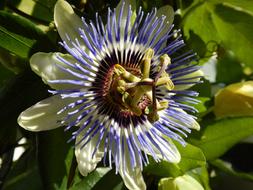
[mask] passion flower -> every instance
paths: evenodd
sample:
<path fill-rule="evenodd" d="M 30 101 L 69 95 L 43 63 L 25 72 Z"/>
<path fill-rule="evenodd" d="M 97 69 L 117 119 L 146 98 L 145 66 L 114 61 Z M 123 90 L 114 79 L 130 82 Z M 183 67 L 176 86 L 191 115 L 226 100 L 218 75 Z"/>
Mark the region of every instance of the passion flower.
<path fill-rule="evenodd" d="M 178 30 L 173 30 L 173 26 L 164 15 L 160 16 L 160 12 L 155 9 L 145 15 L 141 8 L 136 13 L 128 1 L 121 2 L 115 10 L 108 9 L 107 24 L 103 23 L 101 18 L 97 13 L 95 21 L 87 21 L 78 17 L 68 3 L 63 0 L 58 0 L 55 6 L 54 18 L 57 29 L 62 39 L 61 45 L 65 48 L 68 54 L 54 53 L 35 53 L 30 60 L 31 68 L 36 73 L 54 90 L 49 90 L 53 95 L 29 108 L 20 114 L 18 122 L 24 128 L 31 131 L 38 131 L 47 130 L 62 126 L 66 130 L 75 129 L 70 140 L 75 140 L 75 152 L 79 170 L 84 176 L 95 169 L 97 163 L 103 159 L 105 165 L 115 166 L 116 173 L 120 174 L 127 188 L 135 190 L 146 188 L 141 172 L 144 165 L 149 164 L 149 155 L 156 161 L 164 160 L 175 163 L 180 162 L 180 154 L 171 139 L 175 140 L 185 145 L 184 137 L 193 129 L 200 129 L 193 116 L 187 113 L 196 110 L 188 104 L 197 102 L 194 98 L 198 93 L 186 89 L 199 82 L 202 75 L 197 65 L 191 63 L 197 56 L 190 51 L 178 54 L 178 50 L 183 47 L 184 43 Z"/>

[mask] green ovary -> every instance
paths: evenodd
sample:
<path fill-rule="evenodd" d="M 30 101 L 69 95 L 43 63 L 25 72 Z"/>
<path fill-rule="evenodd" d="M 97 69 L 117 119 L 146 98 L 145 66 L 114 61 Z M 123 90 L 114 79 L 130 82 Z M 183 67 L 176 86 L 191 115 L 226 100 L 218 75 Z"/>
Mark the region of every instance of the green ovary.
<path fill-rule="evenodd" d="M 170 57 L 166 54 L 160 57 L 160 63 L 158 67 L 158 73 L 154 79 L 148 78 L 150 77 L 151 61 L 154 55 L 154 51 L 152 49 L 148 49 L 145 54 L 141 62 L 139 72 L 131 72 L 126 69 L 120 64 L 114 64 L 113 72 L 110 76 L 112 81 L 110 85 L 109 90 L 108 97 L 113 103 L 118 105 L 124 113 L 140 116 L 143 114 L 147 115 L 148 120 L 153 123 L 159 119 L 157 112 L 168 108 L 168 100 L 162 100 L 158 101 L 156 98 L 155 87 L 164 85 L 168 91 L 174 89 L 174 85 L 170 78 L 168 73 L 166 73 L 166 69 L 170 62 Z"/>

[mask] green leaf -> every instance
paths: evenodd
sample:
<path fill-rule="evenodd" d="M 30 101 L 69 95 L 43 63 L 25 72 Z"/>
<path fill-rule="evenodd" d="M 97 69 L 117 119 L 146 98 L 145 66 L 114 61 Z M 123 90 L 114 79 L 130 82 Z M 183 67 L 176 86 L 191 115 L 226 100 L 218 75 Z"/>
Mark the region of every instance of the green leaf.
<path fill-rule="evenodd" d="M 200 117 L 203 115 L 205 115 L 206 112 L 207 114 L 208 108 L 209 106 L 210 108 L 210 98 L 208 97 L 197 97 L 196 99 L 200 101 L 201 102 L 195 105 L 193 105 L 198 111 L 197 115 Z"/>
<path fill-rule="evenodd" d="M 220 39 L 215 28 L 212 17 L 212 13 L 213 9 L 211 4 L 205 1 L 197 3 L 194 3 L 191 8 L 187 9 L 187 12 L 184 14 L 182 22 L 183 31 L 185 35 L 188 40 L 187 40 L 195 51 L 197 51 L 200 56 L 202 57 L 204 56 L 206 52 L 205 47 L 210 52 L 214 51 L 213 46 L 216 46 L 217 43 L 219 43 Z M 194 43 L 197 39 L 198 43 Z"/>
<path fill-rule="evenodd" d="M 84 177 L 83 180 L 72 187 L 71 186 L 70 190 L 92 190 L 99 181 L 102 178 L 112 169 L 104 167 L 102 168 L 98 168 L 87 176 L 88 177 Z"/>
<path fill-rule="evenodd" d="M 244 12 L 253 16 L 253 4 L 251 0 L 222 0 L 222 3 L 223 5 L 234 9 L 237 10 Z M 217 0 L 217 3 L 221 3 L 220 0 Z"/>
<path fill-rule="evenodd" d="M 229 51 L 226 51 L 220 48 L 220 49 L 218 52 L 218 60 L 217 65 L 216 63 L 217 69 L 216 82 L 219 83 L 231 84 L 232 83 L 241 81 L 241 80 L 243 76 L 243 69 L 241 65 L 237 59 L 236 58 L 233 52 Z"/>
<path fill-rule="evenodd" d="M 215 160 L 214 160 L 210 162 L 211 164 L 212 165 L 218 169 L 230 175 L 231 175 L 244 179 L 248 180 L 253 181 L 253 174 L 241 172 L 235 171 L 230 163 L 224 161 L 219 159 Z"/>
<path fill-rule="evenodd" d="M 190 144 L 186 144 L 188 145 L 185 147 L 181 146 L 180 144 L 176 143 L 178 149 L 181 155 L 181 160 L 178 165 L 181 170 L 183 171 L 187 171 L 194 168 L 201 166 L 205 166 L 206 162 L 205 156 L 204 155 L 202 151 L 197 147 Z"/>
<path fill-rule="evenodd" d="M 22 58 L 27 58 L 36 51 L 40 50 L 40 52 L 44 50 L 48 52 L 48 51 L 52 50 L 52 46 L 44 33 L 39 29 L 30 21 L 22 17 L 15 15 L 13 15 L 4 11 L 0 11 L 0 47 L 1 47 L 21 57 Z"/>
<path fill-rule="evenodd" d="M 194 168 L 202 166 L 205 166 L 206 163 L 204 154 L 203 153 L 200 149 L 188 143 L 186 147 L 184 147 L 178 143 L 175 142 L 176 145 L 181 155 L 181 160 L 178 164 L 174 164 L 164 161 L 157 163 L 155 161 L 151 160 L 151 162 L 145 169 L 146 172 L 165 177 L 171 176 L 176 177 L 183 174 L 187 171 Z"/>
<path fill-rule="evenodd" d="M 53 19 L 53 11 L 56 0 L 9 0 L 8 2 L 11 6 L 15 7 L 20 11 L 35 18 L 48 23 L 52 21 Z"/>
<path fill-rule="evenodd" d="M 66 175 L 64 176 L 63 177 L 61 184 L 55 184 L 54 187 L 55 190 L 64 190 L 68 189 L 75 184 L 80 182 L 81 180 L 78 169 L 77 170 L 77 165 L 76 158 L 74 154 L 74 149 L 70 148 L 67 155 L 66 154 L 65 161 L 65 165 L 64 165 L 66 169 Z"/>
<path fill-rule="evenodd" d="M 203 82 L 199 84 L 197 84 L 192 87 L 191 86 L 191 90 L 193 90 L 199 93 L 199 97 L 210 97 L 212 96 L 211 91 L 211 83 L 207 80 L 203 78 L 202 80 Z"/>
<path fill-rule="evenodd" d="M 197 168 L 196 168 L 186 173 L 192 176 L 200 182 L 201 182 L 201 183 L 205 190 L 211 190 L 209 183 L 209 174 L 206 166 L 201 167 Z"/>
<path fill-rule="evenodd" d="M 204 124 L 201 125 L 203 129 L 200 133 L 199 131 L 196 136 L 189 138 L 189 142 L 194 145 L 200 148 L 201 148 L 204 153 L 207 160 L 212 160 L 217 158 L 224 154 L 227 151 L 234 145 L 240 141 L 241 140 L 253 134 L 253 129 L 252 125 L 253 121 L 253 117 L 244 117 L 240 118 L 232 118 L 220 120 L 213 123 L 204 125 Z"/>
<path fill-rule="evenodd" d="M 211 15 L 214 21 L 214 24 L 223 43 L 227 49 L 231 49 L 235 54 L 238 59 L 246 65 L 253 68 L 253 59 L 252 55 L 253 43 L 253 35 L 252 37 L 253 29 L 253 16 L 250 15 L 237 9 L 236 9 L 219 4 L 215 6 L 215 14 Z"/>
<path fill-rule="evenodd" d="M 190 7 L 183 11 L 183 18 L 182 24 L 184 33 L 190 44 L 194 50 L 198 52 L 201 57 L 205 56 L 204 51 L 204 46 L 199 44 L 203 43 L 199 39 L 200 37 L 206 45 L 207 52 L 212 52 L 217 50 L 217 44 L 223 43 L 227 49 L 231 49 L 239 60 L 252 68 L 253 68 L 253 59 L 251 55 L 251 50 L 253 47 L 253 38 L 251 34 L 253 33 L 253 14 L 252 1 L 247 0 L 243 1 L 235 0 L 225 0 L 223 1 L 213 0 L 211 1 L 194 1 Z M 198 43 L 196 43 L 196 39 L 198 39 Z"/>

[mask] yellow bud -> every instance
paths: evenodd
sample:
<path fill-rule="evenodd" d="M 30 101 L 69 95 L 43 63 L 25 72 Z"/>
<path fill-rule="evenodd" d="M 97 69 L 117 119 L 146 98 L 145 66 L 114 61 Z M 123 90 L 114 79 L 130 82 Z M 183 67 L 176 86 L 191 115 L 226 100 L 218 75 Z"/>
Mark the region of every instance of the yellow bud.
<path fill-rule="evenodd" d="M 243 82 L 232 84 L 222 89 L 216 94 L 215 99 L 214 114 L 219 118 L 227 117 L 246 116 L 253 116 L 253 81 L 246 81 L 248 82 Z"/>

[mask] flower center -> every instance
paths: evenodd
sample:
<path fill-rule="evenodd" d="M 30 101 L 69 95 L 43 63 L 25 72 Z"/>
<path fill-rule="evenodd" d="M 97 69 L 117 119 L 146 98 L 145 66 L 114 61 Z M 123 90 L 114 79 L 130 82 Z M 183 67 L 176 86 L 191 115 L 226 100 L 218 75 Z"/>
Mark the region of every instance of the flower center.
<path fill-rule="evenodd" d="M 146 115 L 149 121 L 153 123 L 159 119 L 157 112 L 164 109 L 168 108 L 168 100 L 162 100 L 158 101 L 156 97 L 156 87 L 163 85 L 169 90 L 173 90 L 174 86 L 169 76 L 166 72 L 166 68 L 170 63 L 170 57 L 166 54 L 160 57 L 160 64 L 157 68 L 157 73 L 155 79 L 150 78 L 151 62 L 154 55 L 154 51 L 152 49 L 148 49 L 144 55 L 141 61 L 139 68 L 130 68 L 124 67 L 120 64 L 116 64 L 112 66 L 107 75 L 103 88 L 103 96 L 113 105 L 118 107 L 119 114 L 126 117 L 131 116 L 137 116 Z"/>

